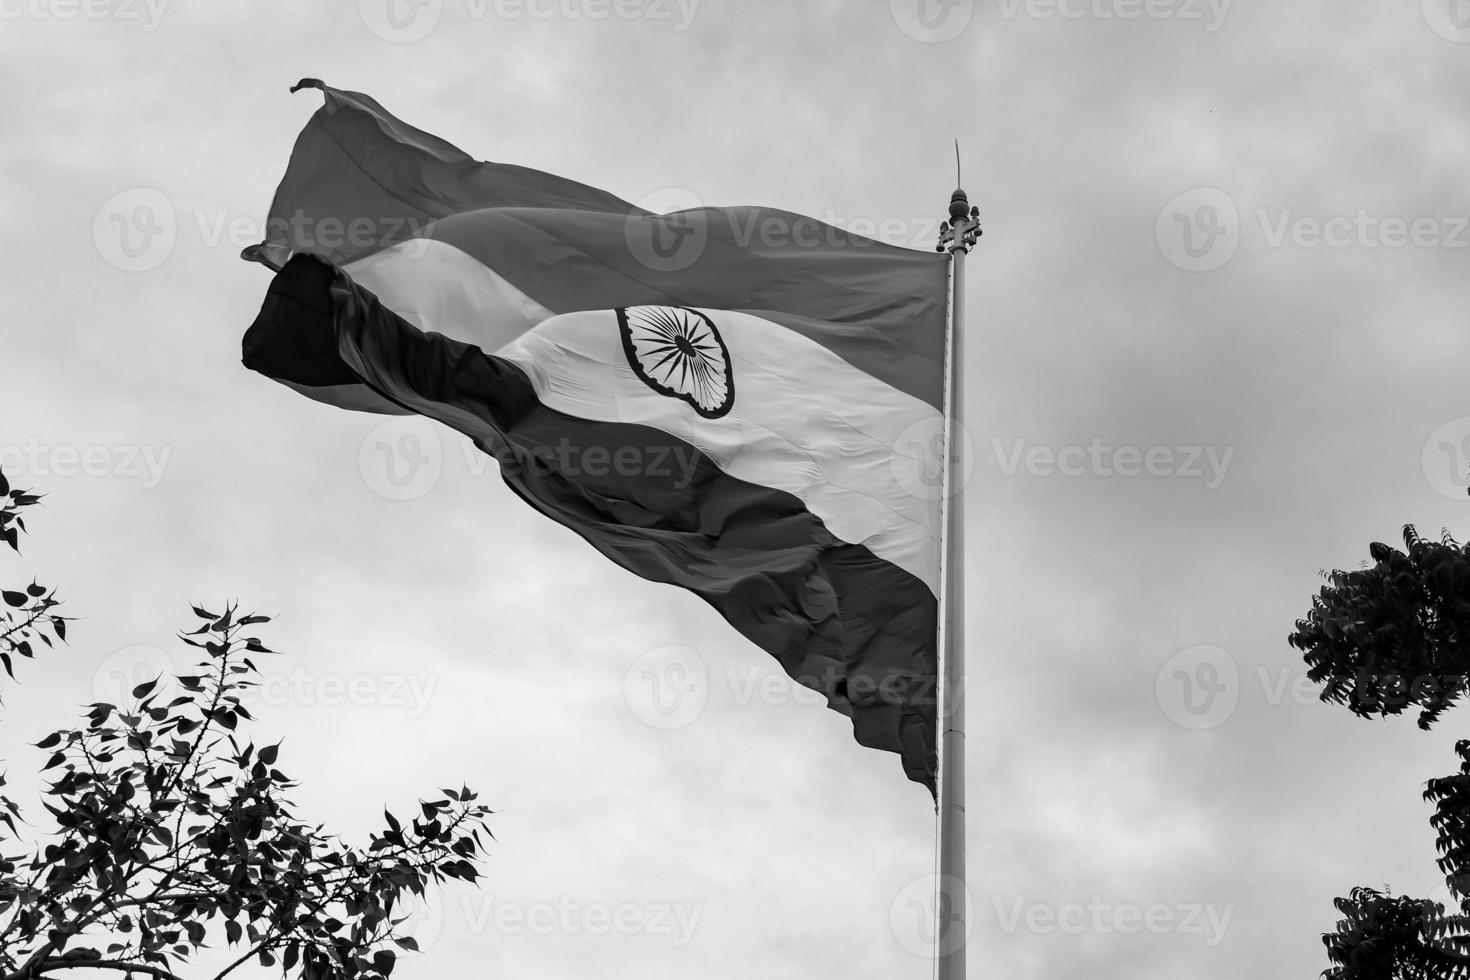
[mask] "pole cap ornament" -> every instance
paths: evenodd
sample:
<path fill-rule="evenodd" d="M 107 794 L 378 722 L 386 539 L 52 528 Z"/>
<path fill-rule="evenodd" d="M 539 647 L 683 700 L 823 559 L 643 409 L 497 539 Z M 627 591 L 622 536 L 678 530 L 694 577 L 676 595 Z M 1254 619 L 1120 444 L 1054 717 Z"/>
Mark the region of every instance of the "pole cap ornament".
<path fill-rule="evenodd" d="M 951 219 L 964 218 L 971 209 L 968 200 L 966 193 L 963 189 L 957 188 L 952 195 L 949 205 L 948 213 Z"/>
<path fill-rule="evenodd" d="M 970 206 L 966 193 L 961 189 L 956 189 L 951 198 L 948 211 L 949 220 L 941 220 L 939 239 L 935 249 L 938 252 L 960 250 L 969 251 L 983 233 L 979 220 L 979 208 Z"/>

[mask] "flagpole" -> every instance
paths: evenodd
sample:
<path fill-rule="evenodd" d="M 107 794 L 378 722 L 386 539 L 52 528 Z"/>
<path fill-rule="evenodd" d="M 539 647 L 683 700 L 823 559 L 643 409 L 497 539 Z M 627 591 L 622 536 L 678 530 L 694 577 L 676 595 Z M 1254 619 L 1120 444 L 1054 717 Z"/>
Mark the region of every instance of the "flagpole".
<path fill-rule="evenodd" d="M 967 897 L 965 817 L 965 673 L 964 608 L 964 428 L 963 344 L 964 330 L 964 258 L 981 234 L 977 208 L 972 208 L 963 189 L 956 188 L 949 205 L 949 221 L 942 226 L 938 250 L 950 253 L 950 311 L 947 344 L 947 401 L 945 507 L 944 535 L 945 551 L 943 638 L 939 723 L 940 773 L 938 787 L 939 843 L 939 873 L 936 901 L 937 980 L 966 980 Z"/>

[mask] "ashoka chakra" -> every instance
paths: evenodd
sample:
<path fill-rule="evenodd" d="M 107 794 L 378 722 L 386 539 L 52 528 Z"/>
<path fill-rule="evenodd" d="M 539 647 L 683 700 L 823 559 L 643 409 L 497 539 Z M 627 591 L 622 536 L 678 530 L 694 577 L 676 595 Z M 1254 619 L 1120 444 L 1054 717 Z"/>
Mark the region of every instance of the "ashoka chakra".
<path fill-rule="evenodd" d="M 728 350 L 713 322 L 701 312 L 682 307 L 641 306 L 617 309 L 622 343 L 630 365 L 639 378 L 660 394 L 686 401 L 700 416 L 717 419 L 729 412 L 734 400 L 733 378 Z"/>

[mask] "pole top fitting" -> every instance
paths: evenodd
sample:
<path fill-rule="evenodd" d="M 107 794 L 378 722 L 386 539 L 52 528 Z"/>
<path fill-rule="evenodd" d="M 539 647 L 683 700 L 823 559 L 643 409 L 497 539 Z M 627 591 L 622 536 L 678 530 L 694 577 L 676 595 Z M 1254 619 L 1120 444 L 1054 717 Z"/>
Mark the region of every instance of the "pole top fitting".
<path fill-rule="evenodd" d="M 936 246 L 936 252 L 968 252 L 974 245 L 982 233 L 980 226 L 978 208 L 970 205 L 967 195 L 960 185 L 952 194 L 948 209 L 948 220 L 940 223 L 939 241 Z M 955 144 L 957 185 L 962 183 L 958 142 L 956 138 Z"/>
<path fill-rule="evenodd" d="M 956 189 L 951 199 L 948 210 L 948 219 L 940 222 L 939 238 L 935 251 L 940 252 L 969 251 L 983 233 L 979 220 L 979 209 L 971 206 L 963 189 Z"/>
<path fill-rule="evenodd" d="M 956 220 L 964 218 L 969 214 L 970 206 L 966 193 L 962 188 L 957 188 L 952 195 L 949 205 L 948 212 L 951 219 Z"/>

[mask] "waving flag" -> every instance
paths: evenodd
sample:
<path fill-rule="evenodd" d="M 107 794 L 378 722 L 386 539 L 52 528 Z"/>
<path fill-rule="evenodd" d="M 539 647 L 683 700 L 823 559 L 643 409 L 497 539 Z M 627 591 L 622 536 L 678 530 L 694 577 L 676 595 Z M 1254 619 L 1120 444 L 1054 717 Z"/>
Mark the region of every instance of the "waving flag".
<path fill-rule="evenodd" d="M 267 239 L 244 255 L 280 270 L 243 344 L 245 365 L 320 401 L 363 411 L 422 414 L 462 432 L 499 461 L 503 478 L 523 499 L 638 576 L 692 590 L 850 720 L 859 743 L 900 753 L 908 776 L 934 790 L 940 519 L 936 448 L 942 428 L 946 262 L 943 256 L 884 245 L 805 217 L 763 208 L 702 209 L 655 215 L 583 184 L 521 167 L 475 161 L 454 146 L 399 121 L 369 97 L 304 80 L 326 99 L 301 133 L 271 207 Z"/>

